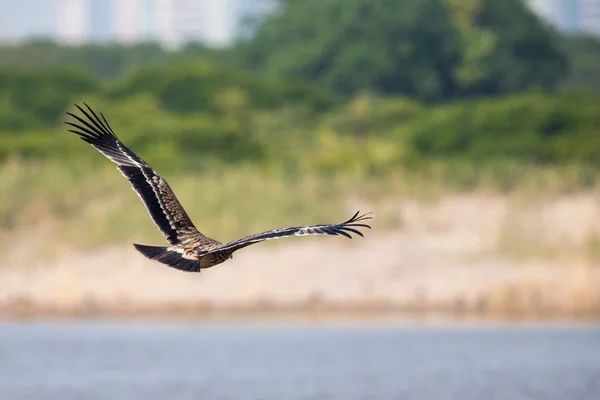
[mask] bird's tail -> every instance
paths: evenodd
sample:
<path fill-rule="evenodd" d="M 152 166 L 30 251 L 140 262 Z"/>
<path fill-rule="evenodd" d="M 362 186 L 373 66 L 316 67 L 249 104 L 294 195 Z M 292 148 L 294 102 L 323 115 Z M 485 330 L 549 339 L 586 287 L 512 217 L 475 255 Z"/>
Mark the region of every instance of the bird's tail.
<path fill-rule="evenodd" d="M 200 262 L 197 260 L 191 260 L 183 257 L 179 252 L 172 250 L 168 247 L 143 245 L 134 243 L 133 246 L 146 257 L 150 259 L 180 270 L 190 272 L 200 272 Z"/>

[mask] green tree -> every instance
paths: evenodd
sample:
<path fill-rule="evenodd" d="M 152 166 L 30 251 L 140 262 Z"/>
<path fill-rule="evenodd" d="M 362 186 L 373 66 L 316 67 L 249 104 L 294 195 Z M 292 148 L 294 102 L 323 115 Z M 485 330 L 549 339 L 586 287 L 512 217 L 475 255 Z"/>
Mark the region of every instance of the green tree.
<path fill-rule="evenodd" d="M 566 36 L 563 41 L 562 46 L 569 57 L 571 66 L 570 74 L 564 85 L 564 89 L 573 90 L 600 91 L 600 41 L 598 38 L 586 36 Z"/>
<path fill-rule="evenodd" d="M 382 94 L 403 94 L 423 100 L 435 101 L 464 96 L 493 95 L 517 91 L 533 87 L 553 88 L 567 73 L 567 60 L 557 46 L 556 34 L 543 24 L 518 0 L 369 0 L 280 0 L 280 11 L 267 18 L 253 39 L 238 43 L 234 53 L 243 66 L 261 69 L 275 75 L 314 79 L 345 95 L 365 90 L 373 90 Z"/>
<path fill-rule="evenodd" d="M 230 89 L 239 89 L 249 98 L 250 106 L 257 109 L 269 109 L 278 108 L 284 105 L 302 105 L 317 111 L 325 111 L 338 101 L 330 91 L 311 83 L 268 78 L 251 71 L 244 71 L 208 61 L 189 61 L 173 62 L 169 67 L 153 67 L 143 68 L 129 75 L 107 91 L 108 96 L 116 100 L 144 93 L 157 97 L 162 105 L 170 111 L 181 113 L 192 113 L 200 111 L 213 112 L 220 112 L 219 97 L 221 92 L 226 92 Z"/>
<path fill-rule="evenodd" d="M 100 87 L 97 81 L 89 74 L 78 69 L 68 68 L 62 68 L 42 72 L 22 69 L 16 70 L 0 70 L 0 101 L 2 105 L 0 112 L 0 129 L 5 129 L 17 131 L 44 125 L 55 125 L 65 107 L 70 103 L 79 99 L 82 94 L 98 91 Z"/>
<path fill-rule="evenodd" d="M 464 92 L 471 95 L 484 94 L 496 94 L 516 92 L 532 88 L 553 89 L 559 86 L 568 74 L 569 68 L 567 56 L 560 47 L 561 36 L 549 25 L 545 24 L 525 6 L 522 0 L 481 0 L 482 6 L 475 19 L 477 26 L 492 34 L 494 38 L 494 50 L 485 57 L 484 62 L 486 73 L 484 77 L 468 87 L 464 88 Z"/>
<path fill-rule="evenodd" d="M 107 78 L 113 78 L 122 76 L 141 67 L 158 66 L 163 66 L 182 59 L 189 60 L 208 59 L 225 62 L 229 59 L 227 50 L 208 48 L 199 43 L 191 43 L 181 50 L 172 52 L 164 50 L 156 43 L 149 42 L 132 45 L 108 44 L 89 44 L 81 46 L 67 46 L 44 40 L 34 40 L 14 46 L 0 46 L 0 69 L 22 68 L 41 69 L 58 67 L 67 68 L 78 67 L 89 71 L 98 77 Z"/>

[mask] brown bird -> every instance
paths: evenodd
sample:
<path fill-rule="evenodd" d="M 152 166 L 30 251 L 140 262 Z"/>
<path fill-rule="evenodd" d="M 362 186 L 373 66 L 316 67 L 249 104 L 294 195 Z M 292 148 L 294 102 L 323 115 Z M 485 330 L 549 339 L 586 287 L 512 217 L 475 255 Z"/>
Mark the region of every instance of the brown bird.
<path fill-rule="evenodd" d="M 351 233 L 363 236 L 361 232 L 355 228 L 372 228 L 361 222 L 372 218 L 367 214 L 359 215 L 359 211 L 344 223 L 306 226 L 299 226 L 280 228 L 252 235 L 227 243 L 222 243 L 202 234 L 194 225 L 166 181 L 152 168 L 118 139 L 102 113 L 98 116 L 88 105 L 84 103 L 87 111 L 76 105 L 83 117 L 67 112 L 76 122 L 64 122 L 75 129 L 68 129 L 116 164 L 118 169 L 129 181 L 145 205 L 152 219 L 170 244 L 168 247 L 133 244 L 136 249 L 148 258 L 183 271 L 194 272 L 217 265 L 233 257 L 235 251 L 261 241 L 291 236 L 326 235 L 341 235 L 352 239 Z"/>

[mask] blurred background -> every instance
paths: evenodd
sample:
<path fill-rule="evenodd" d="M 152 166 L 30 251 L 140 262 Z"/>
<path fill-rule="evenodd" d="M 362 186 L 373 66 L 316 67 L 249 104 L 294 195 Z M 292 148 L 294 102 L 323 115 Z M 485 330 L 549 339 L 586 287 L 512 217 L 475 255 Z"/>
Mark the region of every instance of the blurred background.
<path fill-rule="evenodd" d="M 10 398 L 254 398 L 427 399 L 479 398 L 594 399 L 599 397 L 600 305 L 600 0 L 22 0 L 0 2 L 0 317 L 0 389 Z M 64 113 L 83 101 L 104 114 L 119 138 L 164 176 L 201 232 L 222 241 L 281 226 L 340 222 L 358 210 L 374 212 L 373 229 L 357 240 L 327 237 L 286 239 L 253 246 L 236 253 L 235 259 L 196 275 L 181 273 L 143 258 L 130 243 L 161 244 L 164 240 L 127 182 L 107 159 L 66 131 Z"/>

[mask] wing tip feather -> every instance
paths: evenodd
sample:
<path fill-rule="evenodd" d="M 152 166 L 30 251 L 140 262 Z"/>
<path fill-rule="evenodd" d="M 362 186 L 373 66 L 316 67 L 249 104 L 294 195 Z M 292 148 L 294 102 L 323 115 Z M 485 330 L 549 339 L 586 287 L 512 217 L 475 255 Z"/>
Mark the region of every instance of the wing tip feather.
<path fill-rule="evenodd" d="M 342 234 L 352 239 L 353 237 L 347 231 L 362 237 L 365 235 L 357 229 L 353 228 L 362 228 L 373 229 L 370 225 L 363 223 L 356 223 L 358 222 L 373 219 L 372 215 L 374 212 L 368 212 L 361 215 L 359 209 L 350 219 L 336 226 L 336 234 Z"/>

